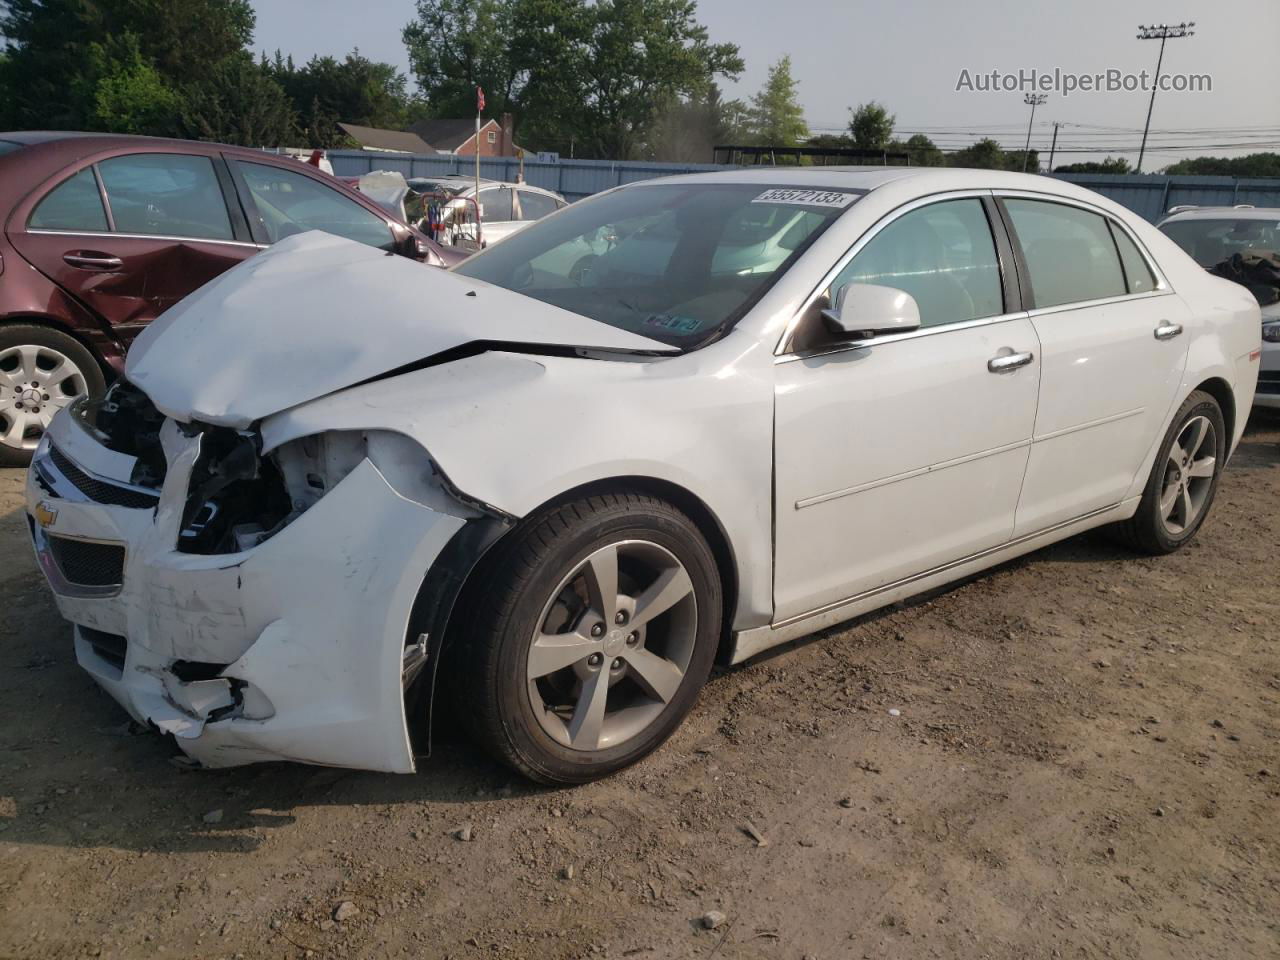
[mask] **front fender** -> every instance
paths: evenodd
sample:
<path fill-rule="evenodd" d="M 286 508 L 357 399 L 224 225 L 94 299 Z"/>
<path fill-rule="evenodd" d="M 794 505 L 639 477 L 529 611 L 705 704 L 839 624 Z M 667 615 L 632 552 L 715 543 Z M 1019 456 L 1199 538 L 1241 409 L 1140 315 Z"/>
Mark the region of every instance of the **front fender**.
<path fill-rule="evenodd" d="M 667 359 L 636 361 L 491 352 L 365 384 L 277 414 L 263 422 L 264 449 L 270 450 L 296 437 L 333 430 L 392 430 L 412 437 L 425 448 L 456 490 L 473 500 L 520 518 L 564 492 L 587 484 L 622 477 L 647 477 L 681 487 L 707 505 L 731 543 L 739 589 L 733 629 L 767 624 L 772 613 L 772 383 L 755 370 L 725 364 L 710 350 Z"/>

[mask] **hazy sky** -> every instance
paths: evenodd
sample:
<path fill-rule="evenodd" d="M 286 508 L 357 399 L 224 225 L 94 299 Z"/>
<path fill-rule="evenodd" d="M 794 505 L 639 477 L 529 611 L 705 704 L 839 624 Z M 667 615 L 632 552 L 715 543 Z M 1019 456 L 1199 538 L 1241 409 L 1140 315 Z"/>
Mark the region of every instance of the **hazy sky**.
<path fill-rule="evenodd" d="M 699 0 L 699 16 L 714 40 L 738 43 L 747 66 L 739 82 L 724 84 L 728 95 L 747 99 L 760 87 L 770 63 L 789 53 L 807 120 L 814 131 L 833 130 L 846 124 L 849 106 L 876 98 L 895 114 L 899 133 L 926 132 L 945 149 L 967 145 L 979 135 L 992 135 L 1009 146 L 1022 146 L 1029 113 L 1021 92 L 956 91 L 962 69 L 971 75 L 1038 70 L 1092 74 L 1110 69 L 1153 72 L 1160 42 L 1136 40 L 1137 24 L 1196 20 L 1195 36 L 1167 42 L 1163 72 L 1209 74 L 1212 92 L 1158 92 L 1145 168 L 1152 169 L 1188 155 L 1242 153 L 1280 149 L 1280 96 L 1276 92 L 1280 47 L 1280 0 L 1169 3 L 1144 0 L 1063 0 L 1052 2 L 989 0 L 840 0 Z M 341 55 L 357 45 L 365 56 L 409 67 L 399 32 L 415 11 L 410 0 L 255 0 L 259 18 L 254 46 L 271 52 L 278 48 L 302 61 L 314 53 Z M 1069 153 L 1080 148 L 1115 153 L 1138 145 L 1149 93 L 1076 92 L 1066 96 L 1054 92 L 1036 113 L 1032 144 L 1047 152 L 1053 121 L 1061 122 L 1056 163 L 1093 157 Z M 1252 146 L 1233 149 L 1217 145 L 1249 140 Z"/>

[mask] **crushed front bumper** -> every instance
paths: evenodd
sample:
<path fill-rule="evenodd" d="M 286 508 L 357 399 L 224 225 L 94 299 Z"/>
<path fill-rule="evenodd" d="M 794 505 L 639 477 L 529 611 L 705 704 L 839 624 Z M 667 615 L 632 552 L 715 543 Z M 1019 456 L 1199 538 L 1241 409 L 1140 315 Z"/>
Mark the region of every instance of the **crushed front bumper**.
<path fill-rule="evenodd" d="M 402 496 L 367 458 L 290 525 L 252 549 L 231 555 L 202 555 L 180 552 L 175 547 L 198 443 L 168 422 L 162 434 L 168 467 L 163 488 L 153 502 L 127 483 L 133 459 L 108 450 L 66 413 L 56 417 L 27 474 L 26 501 L 36 552 L 63 616 L 74 625 L 77 662 L 136 720 L 173 736 L 186 755 L 212 768 L 279 759 L 392 772 L 414 771 L 404 705 L 404 669 L 425 647 L 407 636 L 410 614 L 427 570 L 466 521 Z"/>

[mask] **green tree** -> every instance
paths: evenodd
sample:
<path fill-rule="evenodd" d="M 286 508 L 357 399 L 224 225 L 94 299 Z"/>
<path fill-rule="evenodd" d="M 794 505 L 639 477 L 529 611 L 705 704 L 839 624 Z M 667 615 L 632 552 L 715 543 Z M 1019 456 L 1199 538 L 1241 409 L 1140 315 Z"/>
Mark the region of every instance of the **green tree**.
<path fill-rule="evenodd" d="M 790 56 L 784 56 L 769 69 L 765 85 L 752 99 L 748 112 L 748 121 L 752 139 L 761 146 L 793 147 L 808 139 L 809 133 L 798 98 L 797 84 L 792 75 Z"/>
<path fill-rule="evenodd" d="M 1052 172 L 1059 173 L 1086 173 L 1125 174 L 1131 172 L 1131 167 L 1127 159 L 1107 157 L 1104 161 L 1079 162 L 1059 166 Z"/>
<path fill-rule="evenodd" d="M 295 113 L 285 91 L 246 53 L 221 61 L 211 72 L 209 82 L 189 90 L 182 120 L 185 133 L 192 138 L 251 146 L 267 146 L 285 144 L 291 140 Z"/>
<path fill-rule="evenodd" d="M 711 162 L 715 146 L 740 144 L 744 138 L 746 126 L 746 106 L 739 100 L 724 101 L 718 85 L 711 84 L 686 100 L 675 101 L 655 122 L 651 140 L 651 155 L 653 159 L 670 162 Z"/>
<path fill-rule="evenodd" d="M 312 58 L 301 68 L 296 68 L 291 58 L 282 58 L 278 51 L 274 61 L 263 60 L 262 69 L 287 93 L 297 117 L 295 139 L 313 147 L 333 146 L 345 138 L 336 124 L 340 121 L 381 128 L 400 129 L 407 125 L 409 99 L 406 89 L 406 79 L 393 65 L 369 60 L 355 50 L 340 61 L 330 56 Z"/>
<path fill-rule="evenodd" d="M 910 164 L 914 166 L 946 166 L 946 159 L 942 152 L 931 139 L 922 134 L 914 134 L 903 143 L 897 143 L 891 144 L 890 149 L 897 151 L 905 151 L 909 157 Z"/>
<path fill-rule="evenodd" d="M 110 132 L 155 135 L 175 135 L 178 131 L 178 118 L 183 105 L 183 98 L 142 55 L 135 35 L 127 34 L 124 38 L 124 49 L 120 55 L 111 58 L 101 47 L 94 46 L 94 55 L 100 57 L 89 124 L 92 129 Z"/>
<path fill-rule="evenodd" d="M 403 32 L 413 73 L 423 92 L 426 110 L 436 116 L 470 116 L 475 108 L 475 86 L 485 89 L 488 114 L 511 111 L 518 116 L 521 143 L 528 147 L 574 151 L 607 158 L 624 158 L 652 153 L 658 123 L 673 105 L 693 97 L 717 76 L 736 77 L 743 67 L 735 45 L 711 43 L 705 28 L 697 22 L 695 0 L 457 0 L 418 0 L 415 18 Z"/>
<path fill-rule="evenodd" d="M 1005 159 L 1003 150 L 998 142 L 990 138 L 983 138 L 969 147 L 954 152 L 948 158 L 948 166 L 959 167 L 981 169 L 1005 169 Z"/>
<path fill-rule="evenodd" d="M 854 145 L 860 149 L 881 150 L 885 149 L 891 141 L 896 118 L 888 112 L 884 106 L 874 100 L 852 109 L 849 129 Z"/>
<path fill-rule="evenodd" d="M 579 59 L 585 84 L 581 121 L 588 149 L 603 158 L 626 159 L 641 153 L 661 106 L 678 97 L 693 95 L 718 76 L 736 78 L 744 66 L 735 44 L 711 44 L 706 28 L 696 21 L 696 0 L 599 0 L 586 9 L 590 26 Z"/>
<path fill-rule="evenodd" d="M 141 97 L 155 106 L 164 98 L 156 81 L 176 91 L 206 82 L 212 67 L 242 50 L 252 37 L 255 16 L 248 0 L 114 0 L 110 4 L 88 0 L 8 0 L 0 5 L 0 35 L 7 41 L 3 113 L 6 126 L 63 129 L 93 127 L 102 108 L 118 122 L 132 113 L 123 102 Z M 144 123 L 155 126 L 154 112 L 143 109 Z M 99 86 L 106 79 L 102 94 L 105 106 L 99 107 Z M 154 70 L 155 77 L 146 74 L 138 64 Z"/>
<path fill-rule="evenodd" d="M 1173 175 L 1218 175 L 1242 177 L 1280 177 L 1280 153 L 1272 152 L 1262 152 L 1239 157 L 1212 157 L 1208 156 L 1184 159 L 1166 168 L 1163 173 Z"/>
<path fill-rule="evenodd" d="M 423 90 L 430 109 L 437 116 L 467 117 L 475 113 L 477 85 L 485 90 L 487 110 L 498 113 L 511 109 L 527 78 L 527 71 L 533 64 L 518 63 L 514 56 L 516 3 L 512 0 L 417 0 L 415 17 L 402 32 L 412 72 Z M 570 0 L 569 6 L 581 6 L 576 0 Z"/>

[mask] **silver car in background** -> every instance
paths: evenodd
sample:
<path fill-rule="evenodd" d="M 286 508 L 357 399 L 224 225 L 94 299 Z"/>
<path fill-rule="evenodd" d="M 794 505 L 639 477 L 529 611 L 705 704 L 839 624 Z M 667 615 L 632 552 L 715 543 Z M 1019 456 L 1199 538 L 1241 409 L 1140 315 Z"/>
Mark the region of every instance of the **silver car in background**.
<path fill-rule="evenodd" d="M 1262 316 L 1262 354 L 1254 406 L 1280 409 L 1280 208 L 1236 207 L 1188 207 L 1174 207 L 1157 226 L 1206 270 L 1241 283 L 1250 289 L 1259 303 Z"/>
<path fill-rule="evenodd" d="M 408 188 L 429 204 L 433 201 L 444 206 L 439 216 L 429 225 L 424 208 L 421 229 L 432 227 L 430 234 L 442 244 L 479 249 L 506 238 L 545 216 L 568 205 L 559 193 L 524 183 L 512 183 L 483 179 L 478 182 L 472 177 L 452 176 L 407 179 Z M 476 231 L 474 222 L 478 215 L 481 230 Z"/>

